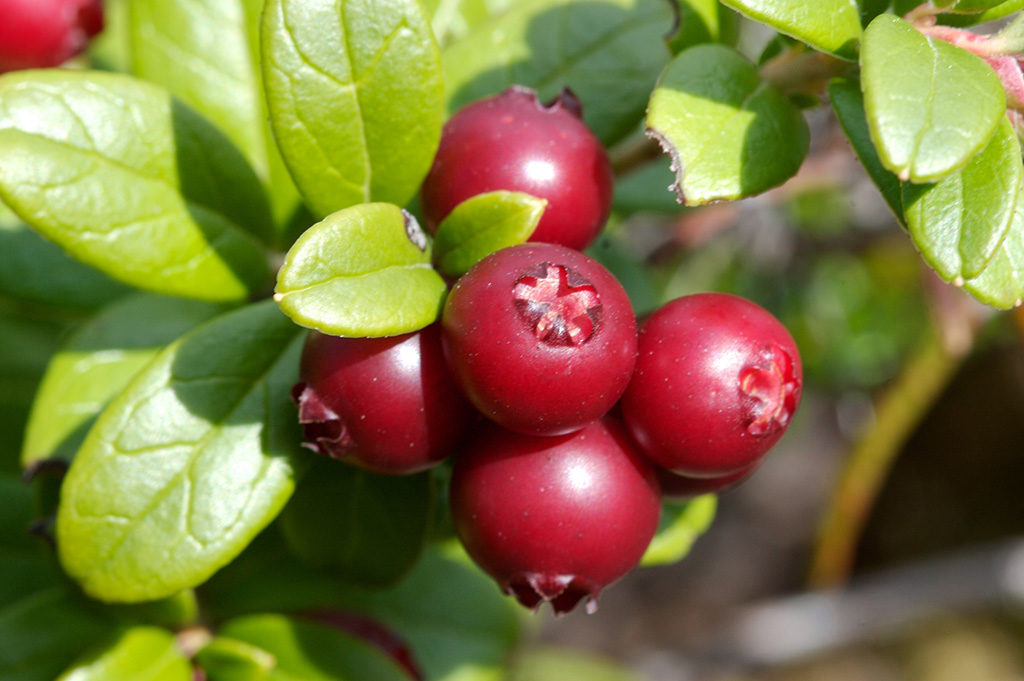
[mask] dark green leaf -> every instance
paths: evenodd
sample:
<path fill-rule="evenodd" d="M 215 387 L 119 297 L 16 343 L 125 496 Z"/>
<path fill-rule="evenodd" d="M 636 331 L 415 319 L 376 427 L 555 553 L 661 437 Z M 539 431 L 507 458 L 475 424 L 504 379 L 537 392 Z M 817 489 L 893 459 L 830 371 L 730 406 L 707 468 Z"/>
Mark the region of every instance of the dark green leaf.
<path fill-rule="evenodd" d="M 59 681 L 193 681 L 192 669 L 189 661 L 178 647 L 173 634 L 165 630 L 151 627 L 135 627 L 122 632 L 118 638 L 109 645 L 73 665 L 60 676 Z"/>
<path fill-rule="evenodd" d="M 962 167 L 986 145 L 1003 116 L 1005 100 L 1001 84 L 993 69 L 977 56 L 943 41 L 926 37 L 906 22 L 892 15 L 882 14 L 866 28 L 861 54 L 862 86 L 868 125 L 883 165 L 904 180 L 920 183 L 936 181 Z"/>
<path fill-rule="evenodd" d="M 155 292 L 212 300 L 238 300 L 265 284 L 269 272 L 262 247 L 246 230 L 264 232 L 269 218 L 258 181 L 237 151 L 208 123 L 158 87 L 125 76 L 95 72 L 50 70 L 11 72 L 0 79 L 0 198 L 29 224 L 75 257 L 119 280 Z"/>
<path fill-rule="evenodd" d="M 613 209 L 624 213 L 643 212 L 650 212 L 670 214 L 677 214 L 684 210 L 679 204 L 672 190 L 675 178 L 671 166 L 672 160 L 668 155 L 662 155 L 655 161 L 646 164 L 617 178 L 614 186 Z"/>
<path fill-rule="evenodd" d="M 962 283 L 975 278 L 984 270 L 1005 239 L 1013 221 L 1024 173 L 1019 142 L 1009 121 L 1004 117 L 990 143 L 961 170 L 932 185 L 905 185 L 903 191 L 904 208 L 910 233 L 921 254 L 943 279 Z"/>
<path fill-rule="evenodd" d="M 33 536 L 29 533 L 30 524 L 35 520 L 33 488 L 19 478 L 7 475 L 0 475 L 0 619 L 4 608 L 34 592 L 54 585 L 58 579 L 58 573 L 52 560 L 45 553 L 48 549 L 40 538 Z"/>
<path fill-rule="evenodd" d="M 755 66 L 729 47 L 707 43 L 690 49 L 676 57 L 661 76 L 651 97 L 647 119 L 648 131 L 672 157 L 677 179 L 674 188 L 680 201 L 688 205 L 698 205 L 724 199 L 734 199 L 759 193 L 784 182 L 797 171 L 807 151 L 809 134 L 802 114 L 787 98 L 761 79 Z"/>
<path fill-rule="evenodd" d="M 442 274 L 454 278 L 461 276 L 478 261 L 497 250 L 525 242 L 535 230 L 547 205 L 547 201 L 521 192 L 496 191 L 475 196 L 459 204 L 439 225 L 434 244 L 434 257 Z"/>
<path fill-rule="evenodd" d="M 63 486 L 57 521 L 57 542 L 63 567 L 92 596 L 107 600 L 132 602 L 163 597 L 200 583 L 235 556 L 280 510 L 293 490 L 294 453 L 299 439 L 294 409 L 287 396 L 296 378 L 302 334 L 268 301 L 215 319 L 166 348 L 104 409 L 75 458 Z"/>
<path fill-rule="evenodd" d="M 201 649 L 196 656 L 196 661 L 206 674 L 208 681 L 265 681 L 277 662 L 272 654 L 254 645 L 238 640 L 217 636 Z"/>
<path fill-rule="evenodd" d="M 446 290 L 444 281 L 430 266 L 431 255 L 426 235 L 412 216 L 391 204 L 362 204 L 334 213 L 305 232 L 291 248 L 278 274 L 275 297 L 284 312 L 298 324 L 332 335 L 363 337 L 389 336 L 417 330 L 430 324 L 437 318 Z"/>
<path fill-rule="evenodd" d="M 986 11 L 974 14 L 945 14 L 938 17 L 940 23 L 957 26 L 969 26 L 978 23 L 993 21 L 1008 16 L 1013 13 L 1024 9 L 1024 0 L 1006 0 Z"/>
<path fill-rule="evenodd" d="M 695 541 L 710 527 L 716 512 L 717 500 L 714 495 L 704 495 L 683 503 L 667 502 L 663 505 L 663 511 L 658 531 L 641 560 L 641 564 L 646 566 L 668 564 L 677 562 L 686 556 Z"/>
<path fill-rule="evenodd" d="M 875 17 L 889 9 L 892 0 L 858 0 L 857 4 L 859 9 L 862 25 L 867 26 Z"/>
<path fill-rule="evenodd" d="M 26 466 L 44 458 L 61 458 L 70 462 L 95 418 L 111 399 L 124 388 L 132 377 L 155 357 L 162 348 L 202 322 L 225 310 L 223 306 L 206 302 L 144 294 L 138 294 L 109 306 L 76 331 L 50 362 L 33 405 L 22 452 L 22 464 Z"/>
<path fill-rule="evenodd" d="M 829 85 L 828 92 L 833 109 L 854 151 L 871 179 L 879 189 L 883 197 L 902 225 L 906 222 L 903 212 L 901 183 L 897 177 L 883 166 L 870 136 L 870 132 L 865 114 L 863 98 L 858 84 L 851 80 L 835 79 Z"/>
<path fill-rule="evenodd" d="M 724 4 L 757 21 L 767 24 L 781 32 L 794 37 L 821 51 L 827 52 L 841 58 L 851 60 L 856 59 L 856 52 L 861 33 L 860 15 L 857 5 L 849 0 L 817 0 L 811 3 L 804 0 L 721 0 Z"/>
<path fill-rule="evenodd" d="M 731 32 L 731 23 L 735 21 L 735 14 L 721 5 L 717 0 L 679 0 L 680 26 L 669 42 L 673 53 L 677 53 L 698 44 L 708 42 L 727 42 Z"/>
<path fill-rule="evenodd" d="M 343 208 L 368 201 L 383 201 L 404 205 L 414 196 L 432 161 L 439 140 L 444 106 L 439 51 L 420 3 L 415 0 L 393 0 L 385 4 L 368 0 L 267 0 L 262 27 L 262 66 L 273 132 L 292 177 L 314 213 L 323 216 Z"/>
<path fill-rule="evenodd" d="M 448 95 L 448 109 L 450 113 L 473 101 L 497 93 L 516 83 L 538 90 L 542 99 L 554 98 L 563 87 L 570 87 L 583 103 L 584 120 L 607 145 L 627 135 L 641 119 L 651 89 L 671 54 L 665 40 L 674 23 L 671 5 L 663 0 L 604 0 L 584 2 L 569 0 L 529 0 L 519 3 L 496 20 L 482 25 L 444 50 L 445 82 Z"/>
<path fill-rule="evenodd" d="M 325 568 L 347 580 L 372 586 L 393 584 L 410 570 L 421 554 L 427 534 L 432 492 L 429 474 L 394 476 L 373 474 L 332 459 L 318 459 L 302 481 L 281 516 L 281 527 L 291 550 L 312 565 Z"/>
<path fill-rule="evenodd" d="M 942 9 L 947 12 L 961 13 L 970 14 L 983 12 L 1003 4 L 1006 0 L 932 0 L 934 6 Z"/>

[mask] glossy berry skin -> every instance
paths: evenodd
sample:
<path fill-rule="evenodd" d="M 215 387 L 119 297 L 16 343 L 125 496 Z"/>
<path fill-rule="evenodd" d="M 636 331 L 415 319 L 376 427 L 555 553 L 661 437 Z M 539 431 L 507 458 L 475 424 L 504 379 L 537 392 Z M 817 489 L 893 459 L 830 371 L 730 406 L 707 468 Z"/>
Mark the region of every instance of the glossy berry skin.
<path fill-rule="evenodd" d="M 767 311 L 742 297 L 718 293 L 704 293 L 675 299 L 652 314 L 640 331 L 637 367 L 620 406 L 627 426 L 642 451 L 657 464 L 674 472 L 695 477 L 718 477 L 735 473 L 756 463 L 782 436 L 798 405 L 802 387 L 801 362 L 795 343 L 785 327 Z"/>
<path fill-rule="evenodd" d="M 451 512 L 456 531 L 470 556 L 511 595 L 533 610 L 546 600 L 558 615 L 568 612 L 587 596 L 587 611 L 594 612 L 600 591 L 637 565 L 657 528 L 661 510 L 659 485 L 651 463 L 638 454 L 621 425 L 611 418 L 592 423 L 574 434 L 557 437 L 536 437 L 513 433 L 492 424 L 487 424 L 455 459 L 450 490 Z"/>
<path fill-rule="evenodd" d="M 102 0 L 0 0 L 0 73 L 15 70 L 58 66 L 83 51 L 89 39 L 103 29 Z"/>
<path fill-rule="evenodd" d="M 607 155 L 600 142 L 581 120 L 579 101 L 568 90 L 548 105 L 540 104 L 533 89 L 515 86 L 496 96 L 470 104 L 454 114 L 444 126 L 439 148 L 432 167 L 422 185 L 420 199 L 427 226 L 432 231 L 461 202 L 480 193 L 501 190 L 525 192 L 548 201 L 544 214 L 530 241 L 555 243 L 581 250 L 593 241 L 604 226 L 610 210 L 613 176 Z"/>
<path fill-rule="evenodd" d="M 441 347 L 439 326 L 433 325 L 418 332 L 385 338 L 340 338 L 312 332 L 303 350 L 299 382 L 293 390 L 309 448 L 379 473 L 404 474 L 426 469 L 452 454 L 474 422 L 476 415 L 447 370 Z"/>
<path fill-rule="evenodd" d="M 678 474 L 659 467 L 657 469 L 658 478 L 661 486 L 663 497 L 678 500 L 684 500 L 702 495 L 725 491 L 741 483 L 751 476 L 759 466 L 758 462 L 736 472 L 721 476 L 713 477 L 697 478 Z"/>
<path fill-rule="evenodd" d="M 495 252 L 474 265 L 454 286 L 446 301 L 442 318 L 445 355 L 451 368 L 473 404 L 490 419 L 510 429 L 527 434 L 554 435 L 572 432 L 609 412 L 629 383 L 636 355 L 636 323 L 628 297 L 619 282 L 599 263 L 575 250 L 551 244 L 524 244 Z"/>

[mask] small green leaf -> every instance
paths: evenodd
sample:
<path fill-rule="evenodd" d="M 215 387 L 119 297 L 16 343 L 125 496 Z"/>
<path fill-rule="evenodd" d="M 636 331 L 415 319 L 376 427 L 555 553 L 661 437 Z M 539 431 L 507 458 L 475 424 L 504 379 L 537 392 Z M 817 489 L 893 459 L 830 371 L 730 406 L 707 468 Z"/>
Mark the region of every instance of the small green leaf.
<path fill-rule="evenodd" d="M 275 296 L 283 311 L 298 324 L 332 335 L 362 337 L 390 336 L 417 330 L 430 324 L 437 318 L 446 290 L 444 281 L 430 266 L 430 251 L 426 235 L 412 216 L 393 205 L 379 203 L 358 205 L 334 213 L 305 232 L 291 248 L 279 272 Z"/>
<path fill-rule="evenodd" d="M 926 37 L 906 22 L 892 15 L 882 14 L 866 28 L 861 55 L 862 86 L 869 128 L 882 163 L 902 179 L 918 183 L 933 182 L 962 167 L 986 145 L 1003 116 L 1005 99 L 1001 84 L 993 69 L 977 56 L 943 41 Z"/>
<path fill-rule="evenodd" d="M 857 82 L 841 79 L 836 79 L 829 83 L 828 91 L 833 110 L 853 149 L 868 175 L 879 189 L 883 197 L 901 224 L 906 224 L 906 219 L 903 213 L 901 181 L 883 165 L 873 144 L 864 109 L 863 97 Z"/>
<path fill-rule="evenodd" d="M 346 632 L 326 626 L 275 614 L 249 616 L 228 622 L 220 632 L 225 637 L 246 643 L 271 655 L 276 662 L 264 678 L 268 681 L 350 681 L 356 679 L 371 679 L 375 681 L 409 681 L 409 674 L 396 660 L 374 645 Z M 209 681 L 220 681 L 217 677 Z"/>
<path fill-rule="evenodd" d="M 63 567 L 92 596 L 106 600 L 132 602 L 160 598 L 199 584 L 235 556 L 280 510 L 293 490 L 293 457 L 299 438 L 289 390 L 296 378 L 302 335 L 269 300 L 217 318 L 166 348 L 105 408 L 80 449 L 64 481 L 56 526 L 57 542 Z"/>
<path fill-rule="evenodd" d="M 967 26 L 997 20 L 1024 9 L 1024 0 L 1006 0 L 985 11 L 973 14 L 943 14 L 938 17 L 939 23 L 956 26 Z"/>
<path fill-rule="evenodd" d="M 689 49 L 676 57 L 661 76 L 650 100 L 647 119 L 648 134 L 657 140 L 672 158 L 677 178 L 674 188 L 681 203 L 699 205 L 722 199 L 735 199 L 759 193 L 782 183 L 797 171 L 807 151 L 809 134 L 801 112 L 784 96 L 761 79 L 755 66 L 732 49 L 721 45 L 705 44 Z"/>
<path fill-rule="evenodd" d="M 393 0 L 383 3 L 367 0 L 267 0 L 262 27 L 262 65 L 271 123 L 279 148 L 297 186 L 313 212 L 320 216 L 363 202 L 382 201 L 405 205 L 416 193 L 433 160 L 440 136 L 443 113 L 443 90 L 439 51 L 423 9 L 418 0 Z"/>
<path fill-rule="evenodd" d="M 680 14 L 679 28 L 671 38 L 669 44 L 673 53 L 678 53 L 697 44 L 709 42 L 726 42 L 731 31 L 730 22 L 737 16 L 724 7 L 716 0 L 680 0 L 679 5 Z"/>
<path fill-rule="evenodd" d="M 422 552 L 427 534 L 432 491 L 429 473 L 401 476 L 374 474 L 332 459 L 319 458 L 302 481 L 281 516 L 281 528 L 292 551 L 313 566 L 330 569 L 332 573 L 354 582 L 371 586 L 381 586 L 395 583 L 413 567 Z"/>
<path fill-rule="evenodd" d="M 813 3 L 802 0 L 722 0 L 723 4 L 732 8 L 757 21 L 767 24 L 781 32 L 799 39 L 814 48 L 848 60 L 856 60 L 856 52 L 861 34 L 860 16 L 857 4 L 849 0 L 817 0 Z"/>
<path fill-rule="evenodd" d="M 277 663 L 276 658 L 270 653 L 254 645 L 234 639 L 219 636 L 214 638 L 196 654 L 196 661 L 206 674 L 208 681 L 265 681 Z"/>
<path fill-rule="evenodd" d="M 165 630 L 152 627 L 137 627 L 126 630 L 113 642 L 102 650 L 92 654 L 86 659 L 75 664 L 59 677 L 57 681 L 154 681 L 192 681 L 192 669 L 189 661 L 178 647 L 173 634 Z"/>
<path fill-rule="evenodd" d="M 542 100 L 554 98 L 563 87 L 570 87 L 582 102 L 584 120 L 606 145 L 627 135 L 641 119 L 650 92 L 660 72 L 671 56 L 665 39 L 675 23 L 671 4 L 662 0 L 602 0 L 598 2 L 577 2 L 573 0 L 529 0 L 519 3 L 495 20 L 485 23 L 445 49 L 444 62 L 449 114 L 473 101 L 489 96 L 517 83 L 537 90 Z"/>
<path fill-rule="evenodd" d="M 970 14 L 983 12 L 991 9 L 1003 4 L 1006 0 L 932 0 L 934 6 L 942 9 L 947 12 Z"/>
<path fill-rule="evenodd" d="M 27 427 L 21 462 L 25 466 L 46 458 L 72 459 L 94 419 L 110 400 L 124 388 L 132 377 L 155 357 L 162 348 L 202 322 L 224 311 L 224 306 L 193 300 L 163 297 L 150 294 L 136 294 L 108 307 L 76 331 L 50 362 L 38 391 Z"/>
<path fill-rule="evenodd" d="M 442 274 L 454 278 L 462 275 L 479 260 L 500 249 L 525 242 L 535 230 L 547 205 L 547 201 L 525 193 L 506 191 L 495 191 L 474 196 L 458 205 L 439 225 L 434 244 L 434 257 Z"/>
<path fill-rule="evenodd" d="M 704 495 L 685 502 L 666 502 L 663 506 L 663 511 L 658 531 L 641 560 L 641 565 L 646 566 L 669 564 L 677 562 L 688 554 L 693 544 L 710 526 L 715 516 L 718 498 L 713 495 Z"/>
<path fill-rule="evenodd" d="M 980 301 L 1001 309 L 1019 307 L 1024 299 L 1024 200 L 1018 198 L 1013 221 L 1002 243 L 983 271 L 975 278 L 967 280 L 963 283 L 964 289 Z"/>
<path fill-rule="evenodd" d="M 26 222 L 74 256 L 119 280 L 150 291 L 210 300 L 239 300 L 265 284 L 269 274 L 263 247 L 245 230 L 265 231 L 259 227 L 270 219 L 258 197 L 263 189 L 241 155 L 211 125 L 156 86 L 121 75 L 55 69 L 43 71 L 18 71 L 0 77 L 0 198 Z"/>
<path fill-rule="evenodd" d="M 1005 117 L 988 145 L 962 169 L 937 183 L 929 185 L 905 185 L 903 191 L 904 208 L 911 237 L 925 259 L 944 280 L 962 282 L 976 277 L 983 271 L 1002 243 L 1012 223 L 1024 173 L 1022 166 L 1020 145 L 1010 122 Z"/>

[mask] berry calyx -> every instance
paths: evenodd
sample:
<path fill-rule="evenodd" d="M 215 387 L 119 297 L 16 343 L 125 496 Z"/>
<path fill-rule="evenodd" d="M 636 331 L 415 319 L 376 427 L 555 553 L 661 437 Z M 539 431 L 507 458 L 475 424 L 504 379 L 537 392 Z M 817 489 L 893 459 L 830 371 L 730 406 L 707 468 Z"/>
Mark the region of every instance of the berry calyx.
<path fill-rule="evenodd" d="M 563 266 L 546 263 L 542 266 L 543 274 L 535 276 L 527 274 L 519 278 L 512 292 L 517 308 L 538 339 L 548 343 L 579 345 L 589 339 L 594 332 L 601 307 L 600 300 L 594 287 L 575 272 Z M 576 281 L 576 285 L 570 284 L 570 277 Z"/>
<path fill-rule="evenodd" d="M 588 612 L 595 611 L 601 590 L 627 573 L 638 563 L 657 528 L 660 512 L 660 491 L 653 467 L 638 453 L 619 422 L 609 418 L 594 422 L 574 434 L 556 437 L 537 437 L 514 433 L 488 423 L 455 459 L 450 490 L 450 502 L 455 529 L 470 556 L 497 581 L 502 590 L 533 610 L 548 601 L 557 615 L 567 613 L 586 597 Z"/>
<path fill-rule="evenodd" d="M 84 50 L 90 38 L 100 32 L 103 27 L 102 0 L 0 0 L 0 73 L 15 70 L 59 66 Z"/>
<path fill-rule="evenodd" d="M 435 232 L 440 222 L 460 203 L 478 194 L 500 190 L 524 192 L 547 200 L 547 207 L 530 241 L 554 243 L 581 250 L 592 242 L 603 227 L 610 211 L 613 177 L 608 157 L 601 143 L 582 121 L 579 100 L 567 89 L 549 103 L 541 105 L 534 90 L 515 85 L 496 96 L 473 103 L 456 112 L 444 126 L 438 152 L 421 189 L 421 203 L 428 228 Z"/>

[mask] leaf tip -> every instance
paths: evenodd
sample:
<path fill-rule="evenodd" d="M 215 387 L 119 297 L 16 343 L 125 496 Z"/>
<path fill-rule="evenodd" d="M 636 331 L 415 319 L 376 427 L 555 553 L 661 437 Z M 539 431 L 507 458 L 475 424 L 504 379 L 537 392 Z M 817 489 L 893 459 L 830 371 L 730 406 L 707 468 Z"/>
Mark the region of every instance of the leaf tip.
<path fill-rule="evenodd" d="M 664 153 L 668 154 L 671 160 L 670 169 L 675 174 L 676 178 L 674 183 L 668 186 L 669 190 L 675 193 L 677 203 L 685 205 L 686 201 L 682 186 L 683 174 L 683 166 L 677 149 L 667 137 L 659 131 L 650 127 L 645 128 L 645 134 L 648 138 L 656 141 L 659 145 Z"/>
<path fill-rule="evenodd" d="M 425 252 L 428 244 L 426 233 L 413 215 L 402 208 L 402 213 L 404 221 L 405 230 L 409 239 L 421 252 Z"/>

